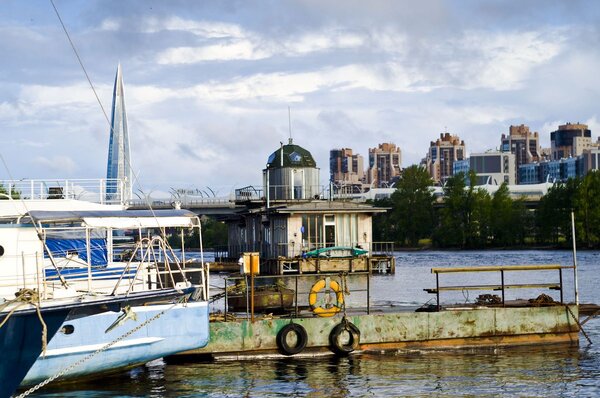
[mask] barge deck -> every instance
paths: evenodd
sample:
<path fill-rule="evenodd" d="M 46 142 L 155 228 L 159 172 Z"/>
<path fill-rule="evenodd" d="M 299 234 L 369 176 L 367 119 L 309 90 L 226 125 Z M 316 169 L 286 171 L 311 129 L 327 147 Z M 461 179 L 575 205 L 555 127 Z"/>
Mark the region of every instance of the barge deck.
<path fill-rule="evenodd" d="M 233 287 L 246 286 L 243 294 L 248 305 L 245 313 L 228 313 L 227 303 L 220 319 L 210 323 L 210 342 L 206 347 L 182 353 L 212 359 L 234 359 L 270 355 L 320 355 L 330 353 L 345 355 L 354 352 L 397 350 L 475 348 L 525 345 L 558 344 L 579 345 L 579 331 L 587 337 L 582 328 L 587 319 L 579 323 L 580 304 L 564 302 L 563 272 L 574 267 L 552 264 L 546 265 L 490 266 L 465 268 L 431 268 L 435 278 L 435 288 L 424 289 L 427 293 L 435 294 L 436 303 L 418 307 L 373 307 L 370 300 L 370 284 L 371 272 L 307 275 L 226 277 L 223 296 L 226 303 L 233 297 L 244 299 Z M 272 283 L 276 286 L 284 286 L 294 292 L 293 304 L 282 305 L 279 315 L 254 313 L 254 296 L 255 282 L 259 284 Z M 441 283 L 441 274 L 473 273 L 499 275 L 498 283 L 463 285 Z M 483 294 L 473 303 L 450 305 L 441 302 L 440 292 L 465 289 L 496 291 L 499 295 Z M 534 283 L 508 284 L 505 279 L 506 273 L 540 272 L 556 272 L 559 280 L 538 281 Z M 530 300 L 505 300 L 506 290 L 524 289 L 540 296 Z M 581 309 L 591 316 L 598 314 L 598 305 L 584 305 Z M 543 293 L 539 290 L 556 293 L 558 301 Z M 354 301 L 354 307 L 347 301 L 351 296 Z M 356 300 L 363 300 L 363 304 L 356 305 Z M 365 286 L 357 286 L 357 281 Z"/>
<path fill-rule="evenodd" d="M 439 349 L 562 343 L 579 345 L 578 305 L 553 305 L 528 307 L 496 307 L 458 308 L 432 312 L 425 312 L 372 309 L 369 314 L 347 314 L 346 319 L 358 328 L 360 339 L 355 352 L 412 349 Z M 306 341 L 301 355 L 320 355 L 332 352 L 331 335 L 338 324 L 343 322 L 343 316 L 326 318 L 319 317 L 273 318 L 269 317 L 252 320 L 217 321 L 210 324 L 210 343 L 204 348 L 186 352 L 181 354 L 203 357 L 207 359 L 238 359 L 268 355 L 282 355 L 281 345 L 277 341 L 284 328 L 292 323 L 299 325 L 306 331 Z"/>

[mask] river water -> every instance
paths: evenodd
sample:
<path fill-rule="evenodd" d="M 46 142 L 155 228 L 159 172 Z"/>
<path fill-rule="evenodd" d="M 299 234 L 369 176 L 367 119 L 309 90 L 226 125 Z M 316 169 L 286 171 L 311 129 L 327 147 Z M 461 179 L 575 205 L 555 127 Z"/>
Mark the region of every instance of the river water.
<path fill-rule="evenodd" d="M 161 360 L 99 380 L 49 387 L 31 396 L 42 397 L 336 397 L 402 397 L 406 396 L 481 397 L 516 396 L 539 397 L 590 397 L 600 395 L 600 317 L 589 321 L 584 328 L 594 344 L 589 345 L 582 335 L 579 347 L 553 346 L 476 350 L 424 351 L 378 354 L 359 354 L 344 358 L 327 357 L 295 359 L 274 359 L 168 364 Z M 520 264 L 572 264 L 572 253 L 565 251 L 471 251 L 441 252 L 397 252 L 396 275 L 375 275 L 371 281 L 373 305 L 419 306 L 432 301 L 423 288 L 435 287 L 435 278 L 430 272 L 431 267 Z M 583 303 L 600 303 L 600 252 L 578 252 L 579 299 Z M 519 271 L 507 276 L 507 283 L 552 282 L 557 281 L 557 272 L 544 271 L 533 277 Z M 473 274 L 471 281 L 460 280 L 462 284 L 498 283 L 497 275 Z M 442 295 L 442 303 L 473 301 L 475 297 L 457 292 Z M 566 301 L 574 301 L 573 274 L 570 269 L 564 275 Z M 540 292 L 508 291 L 507 298 L 531 298 Z M 452 284 L 452 275 L 443 275 L 443 284 Z"/>

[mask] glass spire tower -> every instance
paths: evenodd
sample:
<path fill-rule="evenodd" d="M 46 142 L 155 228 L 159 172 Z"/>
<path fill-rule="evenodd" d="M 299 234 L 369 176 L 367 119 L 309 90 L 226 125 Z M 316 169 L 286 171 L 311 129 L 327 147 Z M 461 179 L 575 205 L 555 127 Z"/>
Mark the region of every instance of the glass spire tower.
<path fill-rule="evenodd" d="M 117 200 L 119 196 L 120 186 L 114 179 L 120 179 L 122 183 L 123 192 L 121 192 L 123 201 L 129 200 L 132 195 L 132 173 L 130 159 L 130 149 L 126 115 L 124 97 L 122 72 L 120 62 L 117 69 L 113 93 L 110 138 L 108 155 L 107 172 L 106 200 Z"/>

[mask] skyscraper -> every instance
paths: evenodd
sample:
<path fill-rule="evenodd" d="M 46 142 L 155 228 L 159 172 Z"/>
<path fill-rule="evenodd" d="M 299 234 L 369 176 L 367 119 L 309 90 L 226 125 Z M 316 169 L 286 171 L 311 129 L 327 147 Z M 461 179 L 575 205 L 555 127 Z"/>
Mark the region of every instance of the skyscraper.
<path fill-rule="evenodd" d="M 509 135 L 502 134 L 501 141 L 501 151 L 513 153 L 515 156 L 515 164 L 514 169 L 518 170 L 520 166 L 529 163 L 541 161 L 541 152 L 538 132 L 531 132 L 529 127 L 523 124 L 514 126 L 512 124 L 509 128 Z M 519 181 L 517 174 L 517 182 Z"/>
<path fill-rule="evenodd" d="M 591 131 L 586 124 L 576 123 L 567 123 L 564 125 L 559 125 L 558 130 L 551 132 L 551 142 L 552 158 L 555 160 L 559 160 L 563 158 L 576 157 L 581 155 L 585 149 L 590 149 L 596 146 L 592 143 L 591 136 Z"/>
<path fill-rule="evenodd" d="M 363 157 L 359 154 L 354 154 L 351 148 L 343 148 L 339 149 L 334 149 L 330 150 L 330 181 L 337 185 L 339 187 L 347 187 L 352 192 L 355 188 L 361 193 L 365 177 L 363 162 Z"/>
<path fill-rule="evenodd" d="M 443 184 L 453 173 L 453 164 L 457 161 L 464 160 L 466 157 L 465 143 L 457 136 L 446 132 L 439 135 L 441 137 L 435 141 L 431 141 L 429 150 L 423 162 L 427 169 L 433 181 L 438 184 Z"/>
<path fill-rule="evenodd" d="M 132 194 L 132 172 L 130 160 L 130 149 L 125 106 L 122 73 L 120 63 L 118 64 L 113 93 L 110 138 L 108 155 L 106 196 L 107 200 L 114 200 L 118 198 L 119 188 L 119 184 L 113 179 L 120 179 L 123 187 L 122 197 L 125 201 L 131 198 Z"/>
<path fill-rule="evenodd" d="M 383 143 L 378 145 L 378 147 L 369 149 L 369 168 L 367 172 L 367 182 L 375 187 L 387 187 L 391 185 L 399 179 L 401 174 L 401 149 L 392 143 Z"/>

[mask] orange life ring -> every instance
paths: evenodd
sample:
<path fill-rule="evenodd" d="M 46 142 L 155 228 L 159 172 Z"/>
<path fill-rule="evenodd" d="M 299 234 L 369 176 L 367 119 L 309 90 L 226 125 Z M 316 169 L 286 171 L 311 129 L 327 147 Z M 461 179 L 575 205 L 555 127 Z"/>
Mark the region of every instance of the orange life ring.
<path fill-rule="evenodd" d="M 344 301 L 344 296 L 339 283 L 334 280 L 329 280 L 329 278 L 324 278 L 317 281 L 312 287 L 309 294 L 309 304 L 314 314 L 321 317 L 331 317 L 341 311 Z M 322 289 L 326 289 L 325 292 L 327 296 L 327 302 L 323 305 L 317 306 L 317 295 Z M 333 304 L 329 302 L 329 298 L 330 290 L 334 292 L 336 296 L 336 302 Z"/>

